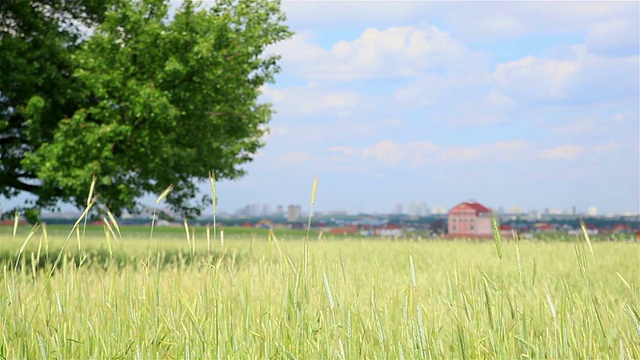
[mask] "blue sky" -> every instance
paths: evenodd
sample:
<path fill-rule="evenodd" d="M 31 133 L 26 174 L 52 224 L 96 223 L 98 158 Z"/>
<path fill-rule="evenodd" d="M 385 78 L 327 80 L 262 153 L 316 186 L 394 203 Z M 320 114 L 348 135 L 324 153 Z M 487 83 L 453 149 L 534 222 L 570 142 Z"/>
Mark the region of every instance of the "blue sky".
<path fill-rule="evenodd" d="M 273 104 L 276 111 L 265 146 L 246 168 L 248 173 L 243 179 L 218 183 L 219 210 L 231 211 L 252 203 L 277 205 L 300 204 L 307 210 L 313 178 L 319 178 L 316 211 L 345 210 L 352 212 L 392 212 L 397 204 L 421 203 L 448 208 L 471 197 L 493 208 L 518 206 L 528 210 L 561 209 L 597 207 L 600 213 L 640 211 L 639 87 L 639 2 L 557 2 L 283 1 L 290 25 L 296 36 L 267 50 L 282 55 L 282 70 L 275 83 L 262 87 L 262 100 Z"/>
<path fill-rule="evenodd" d="M 596 205 L 600 212 L 638 212 L 640 199 L 638 2 L 469 2 L 285 1 L 282 5 L 297 36 L 268 50 L 282 55 L 282 72 L 275 83 L 263 88 L 263 99 L 273 103 L 276 111 L 264 149 L 249 167 L 245 179 L 219 184 L 219 208 L 231 210 L 250 203 L 297 204 L 307 206 L 312 179 L 319 178 L 317 210 L 346 210 L 353 212 L 391 212 L 397 203 L 425 202 L 430 206 L 452 206 L 471 197 L 493 207 L 519 206 L 527 210 L 586 208 Z"/>

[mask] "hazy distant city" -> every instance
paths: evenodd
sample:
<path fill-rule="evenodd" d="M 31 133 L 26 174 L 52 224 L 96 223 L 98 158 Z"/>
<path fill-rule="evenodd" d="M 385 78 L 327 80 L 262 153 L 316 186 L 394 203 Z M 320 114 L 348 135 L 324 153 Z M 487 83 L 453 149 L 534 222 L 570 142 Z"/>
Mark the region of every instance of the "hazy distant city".
<path fill-rule="evenodd" d="M 532 218 L 540 217 L 542 215 L 580 215 L 592 217 L 601 216 L 607 217 L 624 216 L 638 216 L 638 213 L 629 212 L 619 213 L 599 213 L 597 206 L 591 206 L 586 209 L 579 209 L 574 206 L 560 209 L 556 208 L 546 208 L 542 211 L 536 210 L 527 210 L 522 207 L 516 206 L 505 207 L 501 206 L 493 209 L 496 215 L 521 215 L 525 214 Z M 273 206 L 270 204 L 256 204 L 247 205 L 232 212 L 233 213 L 223 212 L 219 213 L 220 216 L 225 217 L 247 218 L 279 216 L 295 219 L 299 217 L 308 215 L 309 209 L 305 209 L 300 205 L 291 205 L 285 206 L 281 205 Z M 450 209 L 442 205 L 438 205 L 431 207 L 425 202 L 418 202 L 402 203 L 398 202 L 395 207 L 386 213 L 372 213 L 369 215 L 405 215 L 411 217 L 426 217 L 432 215 L 446 215 Z M 315 216 L 348 215 L 358 215 L 344 210 L 332 210 L 334 211 L 322 212 L 313 211 Z"/>
<path fill-rule="evenodd" d="M 310 208 L 308 204 L 304 207 L 298 204 L 280 205 L 275 205 L 263 203 L 253 203 L 237 209 L 231 212 L 219 209 L 216 216 L 221 219 L 279 218 L 291 222 L 297 221 L 308 216 Z M 529 210 L 519 206 L 512 206 L 508 207 L 490 207 L 496 216 L 503 217 L 511 216 L 524 217 L 532 221 L 551 216 L 570 216 L 614 218 L 615 217 L 640 217 L 639 212 L 605 213 L 599 212 L 597 206 L 591 206 L 585 209 L 573 206 L 564 208 L 553 208 L 549 207 L 542 210 Z M 360 215 L 405 217 L 414 219 L 426 217 L 447 215 L 450 208 L 443 205 L 429 206 L 427 202 L 417 202 L 403 203 L 399 202 L 388 212 L 355 213 L 340 209 L 329 211 L 314 211 L 313 216 L 317 218 L 326 217 L 355 216 Z M 60 212 L 45 212 L 41 215 L 45 218 L 75 218 L 80 215 L 80 211 L 62 211 Z M 130 214 L 125 212 L 121 217 L 123 220 L 139 218 L 148 218 L 153 211 L 153 207 L 149 207 L 139 214 Z M 171 218 L 181 219 L 183 215 L 174 213 L 161 205 L 158 209 Z M 201 214 L 201 218 L 207 218 L 212 216 L 211 208 Z M 0 216 L 4 212 L 0 207 Z M 5 213 L 4 217 L 11 215 Z"/>
<path fill-rule="evenodd" d="M 558 234 L 579 235 L 586 230 L 590 235 L 601 236 L 612 239 L 617 236 L 640 236 L 640 215 L 636 213 L 610 213 L 600 214 L 596 205 L 583 209 L 574 206 L 562 209 L 546 208 L 542 211 L 525 209 L 517 206 L 492 208 L 469 198 L 449 208 L 443 205 L 429 206 L 427 202 L 398 203 L 388 213 L 351 213 L 345 210 L 340 210 L 310 213 L 311 207 L 297 204 L 277 205 L 258 203 L 247 205 L 232 212 L 216 211 L 216 221 L 221 226 L 238 226 L 248 228 L 291 229 L 304 229 L 309 225 L 317 231 L 333 235 L 353 235 L 403 238 L 442 237 L 491 238 L 495 230 L 492 225 L 494 215 L 498 220 L 500 233 L 510 238 L 515 233 L 524 238 L 543 237 L 553 233 Z M 186 219 L 161 204 L 156 208 L 149 206 L 137 214 L 124 213 L 119 218 L 119 222 L 124 225 L 150 226 L 152 221 L 158 226 L 183 226 Z M 81 215 L 76 211 L 42 213 L 41 220 L 50 224 L 72 224 Z M 213 221 L 213 212 L 209 209 L 196 218 L 187 220 L 192 225 L 210 225 Z M 4 225 L 12 225 L 14 214 L 9 211 L 2 216 Z M 92 224 L 103 226 L 103 220 L 99 217 L 91 216 Z"/>

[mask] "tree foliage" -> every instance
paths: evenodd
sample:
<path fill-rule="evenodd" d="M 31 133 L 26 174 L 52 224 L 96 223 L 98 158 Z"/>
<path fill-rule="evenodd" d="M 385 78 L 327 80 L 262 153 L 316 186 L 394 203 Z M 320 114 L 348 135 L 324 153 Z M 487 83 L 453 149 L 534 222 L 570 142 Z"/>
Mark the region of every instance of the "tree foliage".
<path fill-rule="evenodd" d="M 197 191 L 194 181 L 205 178 L 210 170 L 215 170 L 217 177 L 232 179 L 244 175 L 241 165 L 250 161 L 263 144 L 262 139 L 272 114 L 271 105 L 258 102 L 261 86 L 272 81 L 278 70 L 278 57 L 267 53 L 267 47 L 290 36 L 279 2 L 267 0 L 219 0 L 209 9 L 187 0 L 177 9 L 170 10 L 167 0 L 54 0 L 44 1 L 10 0 L 0 5 L 0 63 L 4 64 L 0 78 L 0 195 L 12 196 L 24 190 L 36 195 L 36 208 L 52 206 L 60 200 L 81 205 L 85 203 L 92 176 L 97 176 L 96 195 L 116 213 L 124 209 L 135 212 L 139 210 L 138 198 L 147 193 L 160 193 L 169 184 L 176 185 L 167 200 L 172 207 L 190 213 L 197 212 L 197 206 L 190 205 Z"/>

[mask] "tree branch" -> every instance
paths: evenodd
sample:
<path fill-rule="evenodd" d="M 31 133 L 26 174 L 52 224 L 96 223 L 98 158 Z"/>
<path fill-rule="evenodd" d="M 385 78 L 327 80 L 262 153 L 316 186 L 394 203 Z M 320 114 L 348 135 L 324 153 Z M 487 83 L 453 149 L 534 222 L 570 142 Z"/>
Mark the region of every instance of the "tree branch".
<path fill-rule="evenodd" d="M 42 186 L 29 184 L 23 182 L 16 178 L 5 178 L 3 182 L 10 187 L 19 190 L 28 192 L 33 194 L 37 194 L 38 190 L 40 190 Z"/>

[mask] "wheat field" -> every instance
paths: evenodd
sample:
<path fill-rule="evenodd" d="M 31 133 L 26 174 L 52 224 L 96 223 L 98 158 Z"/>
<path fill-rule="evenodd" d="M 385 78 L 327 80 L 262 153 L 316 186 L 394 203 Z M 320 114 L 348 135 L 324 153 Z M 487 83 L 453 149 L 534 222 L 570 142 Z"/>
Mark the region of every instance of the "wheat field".
<path fill-rule="evenodd" d="M 417 241 L 380 239 L 278 236 L 238 235 L 221 240 L 202 228 L 187 230 L 182 237 L 164 235 L 158 229 L 153 238 L 136 232 L 131 236 L 110 231 L 84 233 L 80 229 L 70 237 L 48 234 L 41 228 L 28 232 L 0 231 L 0 258 L 2 265 L 0 292 L 0 357 L 8 359 L 94 358 L 157 359 L 413 359 L 428 358 L 491 359 L 640 358 L 640 247 L 637 243 L 588 241 L 577 237 L 566 242 L 526 241 Z"/>

